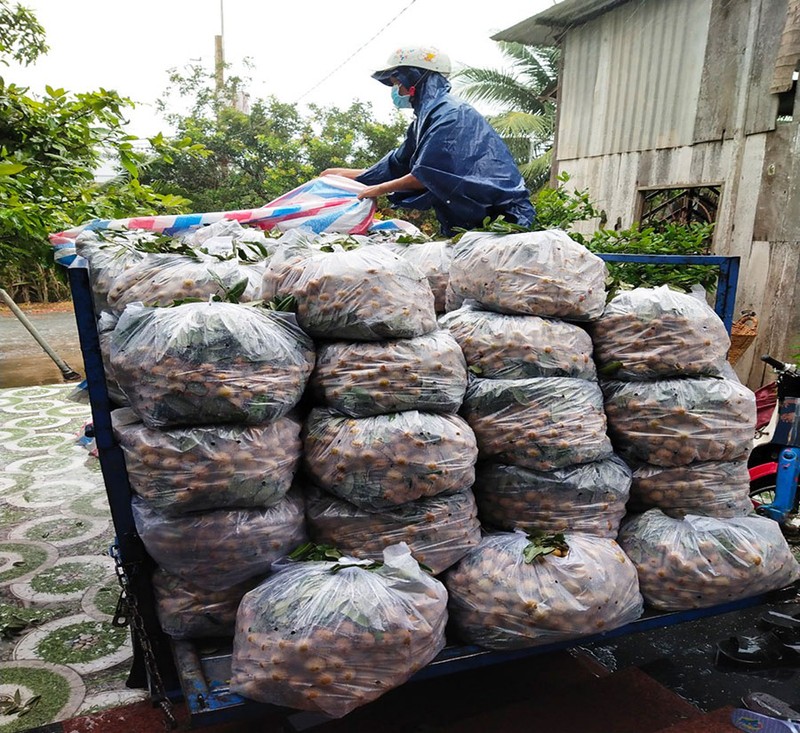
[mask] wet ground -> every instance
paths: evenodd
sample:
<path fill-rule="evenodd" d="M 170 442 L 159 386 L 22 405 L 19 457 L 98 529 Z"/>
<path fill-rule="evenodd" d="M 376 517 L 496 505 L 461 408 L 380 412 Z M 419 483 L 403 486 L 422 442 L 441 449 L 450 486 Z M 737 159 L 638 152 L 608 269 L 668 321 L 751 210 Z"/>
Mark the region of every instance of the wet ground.
<path fill-rule="evenodd" d="M 0 388 L 18 387 L 65 383 L 61 371 L 24 326 L 6 307 L 0 310 Z M 83 363 L 80 351 L 76 324 L 71 304 L 57 304 L 47 310 L 38 309 L 33 310 L 23 309 L 27 318 L 53 351 L 71 368 L 83 377 Z"/>
<path fill-rule="evenodd" d="M 14 733 L 87 711 L 108 708 L 144 698 L 144 693 L 125 688 L 132 650 L 128 630 L 113 627 L 111 621 L 119 592 L 112 558 L 107 555 L 114 536 L 99 463 L 77 440 L 90 416 L 89 404 L 71 401 L 72 385 L 59 384 L 0 389 L 0 697 L 19 693 L 20 705 L 31 708 L 24 716 L 0 710 L 0 733 Z M 36 376 L 30 365 L 26 374 Z"/>

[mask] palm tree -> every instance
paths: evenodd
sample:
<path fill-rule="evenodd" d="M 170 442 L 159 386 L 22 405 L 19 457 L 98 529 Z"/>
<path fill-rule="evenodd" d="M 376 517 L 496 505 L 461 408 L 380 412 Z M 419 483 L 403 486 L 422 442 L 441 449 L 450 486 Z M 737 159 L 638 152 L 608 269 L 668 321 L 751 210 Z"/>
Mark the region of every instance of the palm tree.
<path fill-rule="evenodd" d="M 555 124 L 555 105 L 549 96 L 556 82 L 559 51 L 554 47 L 533 47 L 514 42 L 499 41 L 498 47 L 509 63 L 507 70 L 466 67 L 453 74 L 459 93 L 471 101 L 492 103 L 501 110 L 487 119 L 504 139 L 515 158 L 530 190 L 534 192 L 546 185 L 549 179 Z"/>

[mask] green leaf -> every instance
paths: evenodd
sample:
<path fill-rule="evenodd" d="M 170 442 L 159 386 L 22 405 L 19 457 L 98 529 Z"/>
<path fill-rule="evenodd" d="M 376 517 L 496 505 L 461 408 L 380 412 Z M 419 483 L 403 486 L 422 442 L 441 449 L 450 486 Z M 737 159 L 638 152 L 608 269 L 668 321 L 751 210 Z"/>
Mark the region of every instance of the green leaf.
<path fill-rule="evenodd" d="M 344 556 L 340 551 L 333 547 L 328 545 L 321 545 L 311 542 L 307 542 L 296 548 L 288 557 L 293 560 L 302 561 L 334 561 L 339 559 Z"/>
<path fill-rule="evenodd" d="M 131 176 L 133 178 L 138 178 L 139 174 L 139 170 L 136 164 L 132 158 L 127 154 L 120 150 L 120 163 Z"/>
<path fill-rule="evenodd" d="M 547 555 L 556 554 L 562 557 L 567 555 L 570 550 L 563 533 L 547 534 L 540 530 L 535 530 L 530 532 L 527 536 L 529 543 L 523 550 L 523 558 L 525 563 L 530 564 L 537 560 L 542 561 Z"/>
<path fill-rule="evenodd" d="M 618 372 L 623 366 L 623 362 L 619 361 L 613 361 L 598 369 L 598 373 L 603 376 L 612 376 Z"/>
<path fill-rule="evenodd" d="M 242 295 L 243 295 L 249 284 L 249 280 L 245 278 L 236 283 L 233 287 L 226 291 L 226 295 L 229 301 L 233 303 L 238 303 Z"/>
<path fill-rule="evenodd" d="M 295 296 L 291 295 L 285 296 L 278 294 L 265 304 L 265 306 L 268 310 L 286 312 L 296 312 L 297 305 Z"/>
<path fill-rule="evenodd" d="M 27 165 L 21 163 L 7 162 L 0 162 L 0 176 L 13 176 L 27 169 Z"/>

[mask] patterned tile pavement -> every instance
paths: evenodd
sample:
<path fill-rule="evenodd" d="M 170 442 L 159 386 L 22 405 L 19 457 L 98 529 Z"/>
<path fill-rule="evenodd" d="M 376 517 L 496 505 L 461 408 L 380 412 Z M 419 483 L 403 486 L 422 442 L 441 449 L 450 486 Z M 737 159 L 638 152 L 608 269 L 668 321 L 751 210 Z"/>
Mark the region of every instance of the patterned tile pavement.
<path fill-rule="evenodd" d="M 110 624 L 119 589 L 108 549 L 114 538 L 99 462 L 77 441 L 90 414 L 89 405 L 69 399 L 75 385 L 49 385 L 0 389 L 0 733 L 10 733 L 145 699 L 145 693 L 124 687 L 132 651 L 128 629 L 116 629 Z"/>

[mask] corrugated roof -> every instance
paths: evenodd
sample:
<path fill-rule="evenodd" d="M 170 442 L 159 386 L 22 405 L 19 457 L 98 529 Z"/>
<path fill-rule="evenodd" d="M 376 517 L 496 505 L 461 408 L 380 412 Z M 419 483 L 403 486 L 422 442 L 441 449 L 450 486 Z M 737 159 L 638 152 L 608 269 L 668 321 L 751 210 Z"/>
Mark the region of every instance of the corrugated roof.
<path fill-rule="evenodd" d="M 582 24 L 630 0 L 563 0 L 556 5 L 492 36 L 492 40 L 512 41 L 532 45 L 554 45 L 563 31 L 570 27 Z"/>

